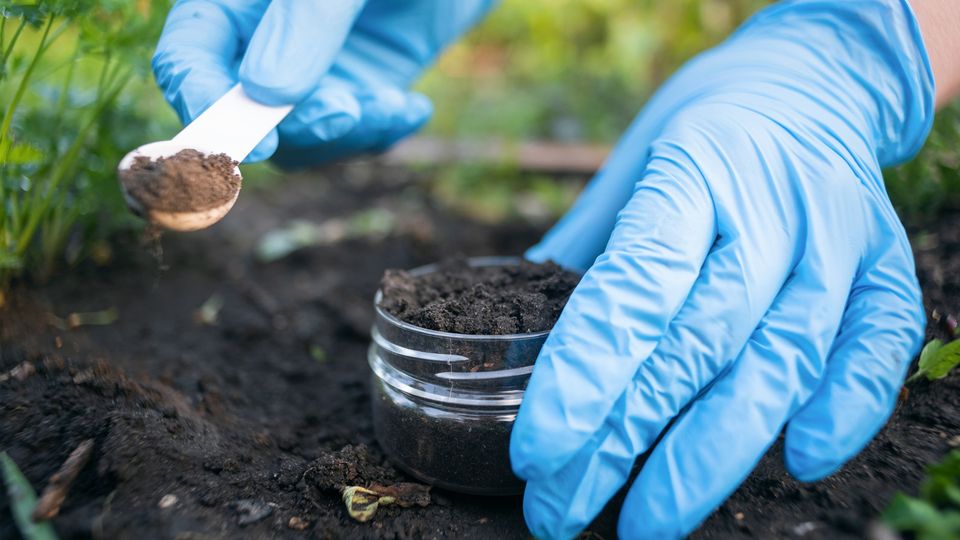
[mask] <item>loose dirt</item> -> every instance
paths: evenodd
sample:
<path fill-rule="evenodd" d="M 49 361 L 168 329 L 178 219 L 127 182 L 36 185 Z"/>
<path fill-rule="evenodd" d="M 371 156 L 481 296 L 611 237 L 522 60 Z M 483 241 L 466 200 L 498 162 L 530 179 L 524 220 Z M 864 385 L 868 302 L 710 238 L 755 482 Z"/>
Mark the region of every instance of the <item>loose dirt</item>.
<path fill-rule="evenodd" d="M 579 280 L 579 276 L 564 269 L 552 262 L 537 264 L 526 261 L 516 265 L 480 267 L 472 267 L 462 258 L 440 262 L 437 271 L 415 277 L 402 270 L 387 270 L 381 282 L 382 299 L 381 305 L 387 312 L 408 323 L 432 330 L 466 334 L 498 335 L 537 332 L 550 329 L 558 318 L 566 302 Z"/>
<path fill-rule="evenodd" d="M 225 154 L 206 155 L 196 150 L 185 149 L 170 157 L 154 159 L 143 156 L 136 158 L 130 168 L 120 172 L 120 181 L 126 192 L 142 206 L 146 215 L 151 210 L 174 212 L 189 212 L 209 210 L 230 202 L 241 187 L 241 177 L 234 171 L 238 163 Z"/>
<path fill-rule="evenodd" d="M 108 267 L 84 266 L 46 286 L 18 286 L 0 313 L 0 449 L 6 450 L 39 492 L 85 439 L 95 441 L 89 462 L 77 475 L 53 523 L 62 538 L 528 538 L 519 497 L 480 497 L 459 495 L 433 488 L 429 507 L 384 507 L 363 525 L 350 518 L 337 491 L 320 488 L 311 467 L 348 447 L 366 446 L 365 464 L 377 473 L 369 480 L 386 484 L 411 480 L 387 462 L 373 437 L 366 353 L 373 314 L 372 297 L 385 268 L 412 268 L 458 253 L 468 256 L 521 253 L 544 232 L 546 225 L 518 222 L 492 226 L 472 222 L 436 206 L 420 187 L 424 179 L 407 171 L 356 165 L 285 182 L 284 190 L 244 198 L 218 228 L 165 240 L 167 270 L 158 276 L 155 261 L 132 241 Z M 868 525 L 898 489 L 915 493 L 925 465 L 943 456 L 960 430 L 960 374 L 914 386 L 879 436 L 839 473 L 812 485 L 796 482 L 783 470 L 781 446 L 774 446 L 742 487 L 694 534 L 694 538 L 862 538 Z M 292 219 L 345 218 L 372 206 L 394 213 L 398 218 L 391 236 L 354 239 L 308 248 L 266 265 L 250 257 L 255 239 Z M 960 215 L 952 215 L 926 231 L 914 231 L 918 265 L 928 310 L 956 314 L 960 301 Z M 60 330 L 48 324 L 50 317 L 112 308 L 120 315 L 115 324 Z M 615 538 L 616 502 L 592 525 L 593 537 Z M 0 538 L 18 538 L 5 494 L 0 493 Z M 213 296 L 221 307 L 215 317 L 194 315 Z"/>

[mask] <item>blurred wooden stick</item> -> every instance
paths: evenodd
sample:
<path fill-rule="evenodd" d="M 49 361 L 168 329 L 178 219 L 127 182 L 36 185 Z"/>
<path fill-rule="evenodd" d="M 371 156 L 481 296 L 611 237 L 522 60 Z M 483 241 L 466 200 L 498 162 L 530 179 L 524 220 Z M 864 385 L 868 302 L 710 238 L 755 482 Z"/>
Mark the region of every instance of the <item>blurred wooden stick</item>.
<path fill-rule="evenodd" d="M 389 164 L 413 165 L 422 164 L 429 165 L 467 163 L 494 165 L 498 164 L 511 165 L 525 171 L 550 173 L 591 174 L 598 170 L 611 150 L 608 146 L 577 143 L 565 143 L 541 141 L 527 141 L 514 143 L 498 140 L 454 141 L 427 137 L 414 137 L 398 144 L 381 158 Z"/>
<path fill-rule="evenodd" d="M 35 521 L 48 520 L 58 515 L 61 506 L 73 482 L 89 460 L 94 446 L 93 438 L 82 441 L 71 453 L 58 471 L 52 475 L 35 508 L 32 516 Z"/>

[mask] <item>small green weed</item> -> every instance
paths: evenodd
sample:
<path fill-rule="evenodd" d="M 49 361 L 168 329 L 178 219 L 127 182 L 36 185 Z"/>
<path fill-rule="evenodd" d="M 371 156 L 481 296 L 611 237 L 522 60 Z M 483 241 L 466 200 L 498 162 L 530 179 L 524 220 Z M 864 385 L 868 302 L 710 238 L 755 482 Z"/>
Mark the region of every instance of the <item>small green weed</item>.
<path fill-rule="evenodd" d="M 916 498 L 898 492 L 881 517 L 888 525 L 898 531 L 911 533 L 916 540 L 955 540 L 960 537 L 960 450 L 952 450 L 944 460 L 927 468 L 927 477 L 922 484 L 920 496 Z"/>
<path fill-rule="evenodd" d="M 960 330 L 957 325 L 957 320 L 951 315 L 943 316 L 934 311 L 933 320 L 938 323 L 946 337 L 946 341 L 939 339 L 933 339 L 925 345 L 921 352 L 918 364 L 918 370 L 906 380 L 907 385 L 924 377 L 931 381 L 944 378 L 950 371 L 960 363 Z"/>

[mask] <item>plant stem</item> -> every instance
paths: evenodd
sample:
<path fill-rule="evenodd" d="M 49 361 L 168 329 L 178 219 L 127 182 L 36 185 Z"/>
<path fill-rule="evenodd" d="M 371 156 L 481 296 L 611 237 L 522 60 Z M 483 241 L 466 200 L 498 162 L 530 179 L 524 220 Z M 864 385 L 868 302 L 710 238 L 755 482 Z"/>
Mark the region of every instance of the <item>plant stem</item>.
<path fill-rule="evenodd" d="M 22 19 L 10 41 L 0 57 L 0 64 L 5 64 L 7 60 L 12 53 L 14 47 L 27 23 L 26 19 Z"/>
<path fill-rule="evenodd" d="M 29 84 L 31 76 L 44 52 L 47 38 L 53 25 L 53 17 L 48 19 L 43 32 L 40 45 L 27 68 L 23 74 L 17 89 L 8 106 L 4 112 L 3 121 L 0 125 L 0 163 L 6 163 L 9 151 L 12 145 L 11 125 L 15 111 Z"/>
<path fill-rule="evenodd" d="M 57 112 L 55 116 L 55 128 L 52 134 L 52 139 L 55 141 L 64 117 L 70 89 L 74 76 L 76 63 L 78 62 L 81 51 L 81 37 L 78 35 L 74 49 L 58 99 L 57 108 Z M 56 144 L 51 144 L 51 150 L 55 150 Z"/>
<path fill-rule="evenodd" d="M 17 242 L 16 253 L 20 254 L 24 252 L 46 211 L 59 183 L 74 166 L 89 133 L 96 123 L 104 109 L 116 98 L 132 77 L 133 71 L 128 69 L 113 89 L 99 100 L 90 117 L 83 126 L 71 146 L 58 163 L 58 166 L 51 175 L 43 197 L 39 202 L 37 208 L 33 209 L 24 228 L 21 232 Z"/>

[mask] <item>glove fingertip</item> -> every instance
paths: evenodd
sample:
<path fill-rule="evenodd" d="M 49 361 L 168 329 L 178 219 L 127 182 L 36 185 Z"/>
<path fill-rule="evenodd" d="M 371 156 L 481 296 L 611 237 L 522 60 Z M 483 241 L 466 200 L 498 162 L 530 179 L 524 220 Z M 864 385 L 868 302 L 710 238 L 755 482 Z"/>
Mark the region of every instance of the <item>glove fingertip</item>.
<path fill-rule="evenodd" d="M 271 77 L 268 82 L 262 81 L 260 77 L 252 73 L 254 69 L 247 67 L 249 65 L 245 59 L 240 68 L 238 75 L 245 92 L 251 99 L 264 104 L 274 106 L 287 105 L 299 103 L 310 92 L 313 82 L 294 77 L 290 79 Z"/>
<path fill-rule="evenodd" d="M 532 535 L 536 538 L 554 538 L 559 536 L 552 533 L 549 524 L 556 523 L 563 517 L 552 512 L 553 506 L 549 504 L 544 504 L 540 496 L 540 491 L 533 482 L 527 484 L 524 492 L 523 507 L 523 513 L 525 522 Z"/>
<path fill-rule="evenodd" d="M 510 443 L 510 453 L 511 467 L 517 476 L 528 481 L 546 478 L 555 473 L 568 461 L 570 456 L 565 446 L 557 443 L 563 439 L 555 430 L 551 429 L 548 422 L 527 421 L 529 414 L 519 416 L 512 432 Z M 528 423 L 536 426 L 535 430 L 528 427 Z"/>
<path fill-rule="evenodd" d="M 433 113 L 434 109 L 432 101 L 425 95 L 417 92 L 410 92 L 407 97 L 408 109 L 407 120 L 409 124 L 419 126 L 429 120 Z"/>
<path fill-rule="evenodd" d="M 353 130 L 357 125 L 359 118 L 346 112 L 332 113 L 316 123 L 311 129 L 315 137 L 321 141 L 332 141 L 342 137 Z"/>
<path fill-rule="evenodd" d="M 842 466 L 843 461 L 838 461 L 834 459 L 825 459 L 813 456 L 795 447 L 788 445 L 785 450 L 784 457 L 786 467 L 788 471 L 793 477 L 802 482 L 813 482 L 818 481 L 834 473 Z"/>
<path fill-rule="evenodd" d="M 542 242 L 529 248 L 524 254 L 524 258 L 530 261 L 540 263 L 544 262 L 550 258 L 544 247 Z"/>

